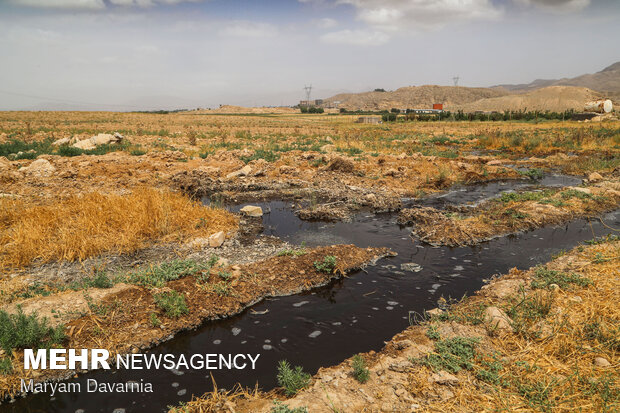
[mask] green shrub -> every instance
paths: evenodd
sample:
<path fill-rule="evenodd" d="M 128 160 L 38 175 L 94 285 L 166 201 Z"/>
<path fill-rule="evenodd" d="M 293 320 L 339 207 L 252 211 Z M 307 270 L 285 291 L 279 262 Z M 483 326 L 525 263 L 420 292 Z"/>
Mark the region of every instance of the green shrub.
<path fill-rule="evenodd" d="M 71 146 L 65 145 L 61 145 L 57 150 L 58 155 L 63 156 L 69 157 L 78 156 L 84 154 L 84 150 Z"/>
<path fill-rule="evenodd" d="M 297 366 L 293 369 L 286 360 L 281 360 L 278 365 L 277 381 L 279 386 L 284 388 L 287 396 L 292 396 L 309 385 L 311 380 L 311 376 L 303 371 L 302 366 Z"/>
<path fill-rule="evenodd" d="M 358 382 L 362 383 L 366 383 L 370 376 L 370 372 L 366 365 L 365 360 L 358 354 L 353 357 L 352 361 L 353 375 Z"/>
<path fill-rule="evenodd" d="M 128 274 L 126 278 L 129 283 L 135 284 L 147 287 L 162 287 L 169 281 L 177 279 L 194 274 L 200 271 L 208 271 L 213 264 L 212 262 L 202 263 L 190 259 L 186 260 L 177 260 L 160 263 L 158 266 L 153 266 L 147 269 L 144 269 Z"/>
<path fill-rule="evenodd" d="M 332 274 L 336 266 L 337 260 L 335 256 L 329 256 L 329 255 L 324 257 L 323 261 L 315 261 L 313 264 L 315 268 L 318 272 L 322 272 L 328 274 Z"/>
<path fill-rule="evenodd" d="M 9 374 L 13 372 L 13 369 L 12 360 L 8 358 L 2 358 L 4 359 L 0 359 L 0 374 L 5 375 Z"/>
<path fill-rule="evenodd" d="M 150 313 L 149 318 L 150 322 L 153 327 L 158 327 L 161 325 L 161 321 L 160 320 L 155 313 Z"/>
<path fill-rule="evenodd" d="M 534 274 L 535 278 L 531 284 L 531 288 L 542 289 L 548 288 L 550 284 L 555 284 L 564 289 L 568 287 L 572 284 L 582 287 L 586 287 L 592 284 L 592 280 L 588 278 L 575 273 L 569 273 L 553 270 L 549 270 L 540 266 L 535 269 Z"/>
<path fill-rule="evenodd" d="M 435 343 L 435 352 L 430 353 L 423 358 L 422 363 L 430 367 L 435 371 L 446 370 L 452 373 L 456 373 L 463 369 L 470 370 L 473 366 L 473 362 L 475 355 L 475 346 L 479 339 L 460 337 L 455 337 L 442 340 Z"/>
<path fill-rule="evenodd" d="M 49 348 L 55 345 L 62 343 L 65 338 L 64 330 L 64 326 L 49 327 L 47 318 L 39 319 L 35 314 L 25 315 L 19 306 L 16 314 L 10 314 L 3 310 L 0 310 L 0 346 L 5 352 L 10 353 L 13 349 L 32 348 Z"/>
<path fill-rule="evenodd" d="M 184 314 L 188 314 L 189 310 L 186 303 L 185 297 L 180 293 L 176 291 L 172 290 L 173 291 L 158 293 L 153 296 L 156 305 L 165 312 L 166 315 L 171 318 L 177 318 Z"/>
<path fill-rule="evenodd" d="M 284 404 L 279 401 L 274 401 L 273 407 L 271 409 L 271 413 L 308 413 L 308 411 L 307 407 L 305 407 L 291 408 Z"/>

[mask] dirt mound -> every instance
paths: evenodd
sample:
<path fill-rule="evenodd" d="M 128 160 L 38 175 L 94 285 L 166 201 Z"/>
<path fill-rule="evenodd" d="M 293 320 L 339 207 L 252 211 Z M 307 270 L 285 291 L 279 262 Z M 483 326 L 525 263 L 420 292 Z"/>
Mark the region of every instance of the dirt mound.
<path fill-rule="evenodd" d="M 511 93 L 505 90 L 484 88 L 455 87 L 431 85 L 403 87 L 391 92 L 372 92 L 339 94 L 325 100 L 326 103 L 340 102 L 339 107 L 349 110 L 388 110 L 392 108 L 432 108 L 433 103 L 443 103 L 445 109 L 450 109 L 456 105 L 461 105 L 482 99 L 499 97 Z"/>
<path fill-rule="evenodd" d="M 585 102 L 598 99 L 602 95 L 587 88 L 567 86 L 552 86 L 547 87 L 523 94 L 514 94 L 498 97 L 482 99 L 477 101 L 455 106 L 450 110 L 462 110 L 466 112 L 483 111 L 517 111 L 521 110 L 534 111 L 532 110 L 561 112 L 572 109 L 582 112 Z"/>

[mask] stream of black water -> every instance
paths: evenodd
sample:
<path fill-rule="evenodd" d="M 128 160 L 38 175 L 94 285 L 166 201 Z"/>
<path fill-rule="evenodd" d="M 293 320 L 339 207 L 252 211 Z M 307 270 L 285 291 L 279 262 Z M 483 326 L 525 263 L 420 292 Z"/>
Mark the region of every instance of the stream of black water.
<path fill-rule="evenodd" d="M 411 227 L 398 227 L 395 213 L 360 213 L 349 223 L 302 222 L 294 213 L 289 203 L 283 202 L 256 203 L 269 212 L 263 216 L 264 234 L 277 236 L 294 244 L 305 243 L 308 247 L 340 243 L 389 248 L 399 254 L 395 257 L 379 260 L 376 264 L 329 285 L 303 294 L 263 301 L 240 314 L 227 320 L 207 323 L 197 330 L 179 334 L 173 339 L 153 349 L 152 353 L 192 354 L 197 353 L 261 353 L 256 370 L 215 371 L 213 375 L 219 388 L 230 388 L 238 382 L 247 387 L 258 383 L 265 391 L 276 386 L 276 365 L 279 360 L 286 359 L 314 374 L 319 367 L 336 364 L 356 353 L 380 349 L 386 341 L 409 325 L 409 314 L 434 308 L 440 296 L 458 298 L 476 291 L 483 285 L 483 280 L 514 267 L 524 269 L 549 260 L 552 254 L 597 236 L 605 235 L 610 231 L 598 220 L 588 221 L 578 220 L 562 227 L 544 228 L 523 234 L 501 238 L 472 247 L 454 248 L 436 248 L 423 245 L 410 237 Z M 169 370 L 93 371 L 70 381 L 82 384 L 84 390 L 87 378 L 102 382 L 151 382 L 155 393 L 63 393 L 51 398 L 45 393 L 31 395 L 0 407 L 0 412 L 163 412 L 168 405 L 176 405 L 212 388 L 209 372 L 202 370 L 173 371 Z M 494 183 L 472 187 L 467 191 L 456 190 L 447 194 L 441 202 L 472 202 L 515 187 L 509 184 Z M 620 213 L 616 211 L 602 217 L 608 226 L 620 227 Z"/>

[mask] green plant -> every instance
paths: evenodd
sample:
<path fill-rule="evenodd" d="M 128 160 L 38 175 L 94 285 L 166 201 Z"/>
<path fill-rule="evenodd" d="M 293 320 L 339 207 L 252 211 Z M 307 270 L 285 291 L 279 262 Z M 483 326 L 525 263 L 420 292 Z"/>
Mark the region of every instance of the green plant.
<path fill-rule="evenodd" d="M 295 394 L 299 391 L 305 388 L 310 384 L 311 378 L 309 374 L 304 372 L 302 366 L 297 366 L 293 369 L 287 360 L 281 360 L 278 365 L 277 381 L 279 386 L 284 388 L 287 396 L 291 396 Z"/>
<path fill-rule="evenodd" d="M 219 277 L 223 279 L 225 281 L 229 281 L 232 276 L 231 272 L 223 271 L 219 271 L 218 273 Z"/>
<path fill-rule="evenodd" d="M 158 293 L 153 296 L 155 303 L 158 307 L 164 311 L 167 316 L 173 318 L 177 318 L 184 314 L 189 313 L 185 298 L 182 294 L 174 290 L 173 291 Z"/>
<path fill-rule="evenodd" d="M 213 284 L 211 288 L 212 288 L 213 292 L 220 296 L 227 296 L 232 295 L 231 287 L 230 287 L 229 283 L 225 282 L 226 281 L 221 281 L 221 282 Z"/>
<path fill-rule="evenodd" d="M 88 280 L 88 284 L 93 287 L 105 289 L 110 288 L 114 285 L 114 283 L 108 276 L 105 272 L 98 272 L 92 279 Z"/>
<path fill-rule="evenodd" d="M 435 351 L 426 355 L 422 360 L 422 364 L 427 365 L 435 371 L 444 370 L 454 373 L 456 373 L 462 369 L 472 369 L 475 353 L 475 349 L 478 339 L 461 337 L 452 338 L 441 340 L 435 343 Z"/>
<path fill-rule="evenodd" d="M 550 285 L 555 284 L 564 289 L 568 287 L 572 284 L 582 287 L 586 287 L 592 284 L 592 280 L 588 278 L 575 273 L 568 273 L 555 270 L 550 270 L 538 265 L 534 271 L 534 279 L 531 284 L 531 287 L 537 289 L 544 289 L 549 287 Z"/>
<path fill-rule="evenodd" d="M 279 251 L 276 255 L 279 256 L 302 256 L 307 254 L 307 252 L 305 248 L 300 248 L 302 249 L 284 249 Z"/>
<path fill-rule="evenodd" d="M 204 271 L 209 270 L 212 266 L 211 262 L 204 263 L 200 263 L 194 260 L 189 259 L 187 260 L 174 260 L 162 263 L 157 266 L 152 266 L 148 269 L 144 269 L 131 273 L 126 276 L 127 281 L 131 283 L 147 287 L 160 287 L 164 286 L 166 282 L 194 274 L 200 271 Z"/>
<path fill-rule="evenodd" d="M 158 327 L 161 325 L 161 321 L 157 316 L 155 313 L 150 313 L 149 318 L 150 322 L 153 327 Z"/>
<path fill-rule="evenodd" d="M 366 365 L 365 360 L 358 354 L 353 357 L 352 361 L 353 375 L 358 382 L 362 383 L 366 383 L 370 376 L 370 372 Z"/>
<path fill-rule="evenodd" d="M 520 172 L 520 174 L 527 177 L 532 180 L 539 180 L 543 178 L 544 174 L 542 169 L 537 168 L 533 168 L 528 170 L 524 172 Z"/>
<path fill-rule="evenodd" d="M 432 340 L 439 340 L 440 338 L 440 334 L 438 330 L 436 325 L 432 324 L 429 324 L 427 328 L 426 333 L 427 337 Z"/>
<path fill-rule="evenodd" d="M 65 338 L 64 330 L 64 326 L 50 327 L 46 318 L 39 319 L 36 314 L 25 315 L 19 306 L 16 314 L 10 314 L 3 310 L 0 310 L 0 346 L 5 352 L 10 353 L 13 349 L 30 348 L 49 348 L 55 345 L 61 344 Z"/>
<path fill-rule="evenodd" d="M 13 368 L 12 361 L 10 358 L 3 358 L 1 359 L 0 360 L 0 374 L 5 375 L 9 374 L 13 372 Z"/>
<path fill-rule="evenodd" d="M 308 411 L 307 407 L 303 407 L 291 408 L 284 404 L 279 401 L 274 401 L 274 403 L 271 409 L 271 413 L 308 413 Z"/>
<path fill-rule="evenodd" d="M 337 261 L 337 257 L 329 255 L 324 257 L 322 261 L 315 261 L 313 264 L 315 268 L 318 272 L 322 272 L 328 274 L 332 274 L 336 267 Z"/>

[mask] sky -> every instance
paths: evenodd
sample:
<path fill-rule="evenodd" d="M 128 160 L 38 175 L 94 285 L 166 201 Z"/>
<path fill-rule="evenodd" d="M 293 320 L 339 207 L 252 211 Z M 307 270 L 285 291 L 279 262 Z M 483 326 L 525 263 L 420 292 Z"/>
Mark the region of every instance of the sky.
<path fill-rule="evenodd" d="M 0 110 L 142 110 L 211 107 L 227 104 L 247 106 L 295 105 L 304 96 L 303 86 L 312 85 L 312 98 L 325 98 L 340 92 L 358 92 L 381 88 L 392 90 L 404 86 L 432 84 L 453 85 L 453 77 L 459 76 L 459 86 L 485 87 L 505 83 L 528 83 L 534 79 L 571 77 L 598 71 L 620 59 L 620 0 L 160 0 L 0 0 Z"/>

